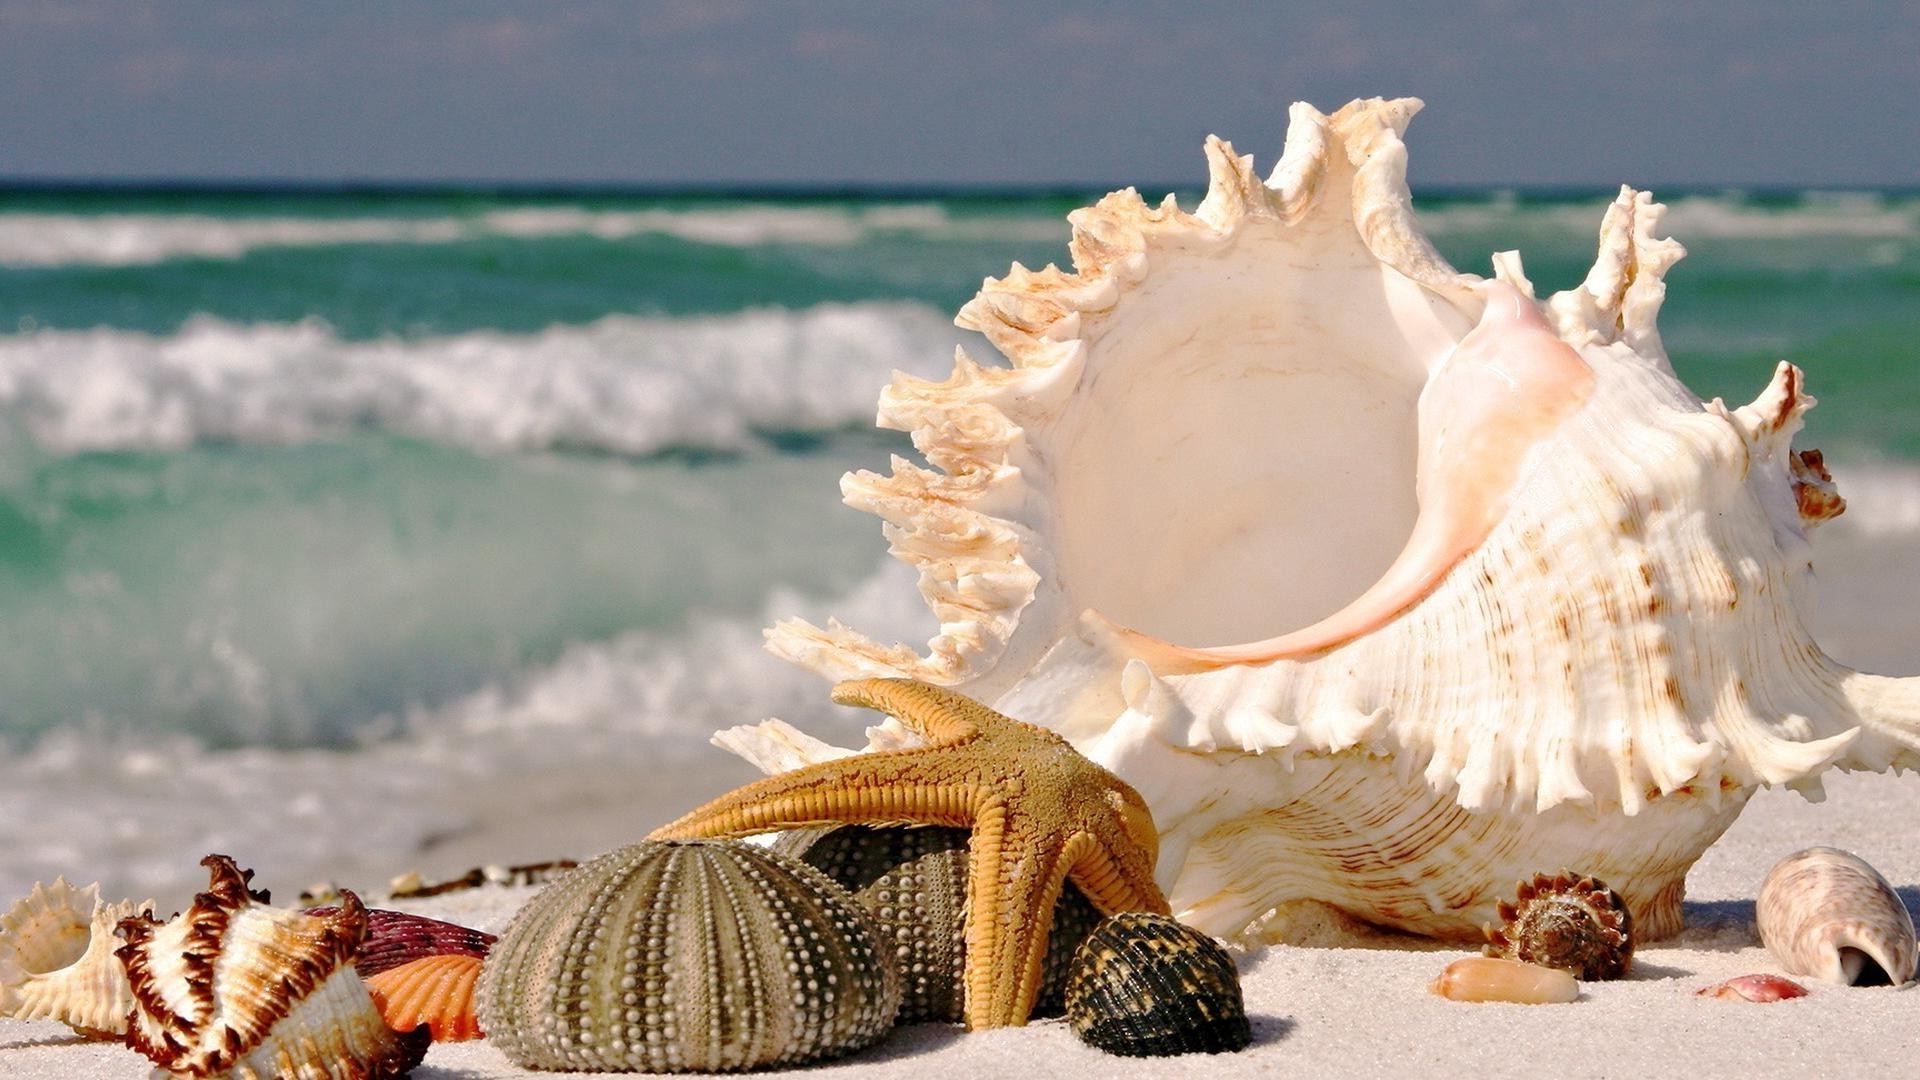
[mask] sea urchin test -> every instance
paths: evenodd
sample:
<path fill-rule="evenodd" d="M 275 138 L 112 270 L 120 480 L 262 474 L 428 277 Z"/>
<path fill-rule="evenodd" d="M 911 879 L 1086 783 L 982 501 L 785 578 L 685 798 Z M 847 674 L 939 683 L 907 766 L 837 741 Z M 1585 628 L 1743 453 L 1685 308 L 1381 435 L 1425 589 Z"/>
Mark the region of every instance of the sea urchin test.
<path fill-rule="evenodd" d="M 773 651 L 830 679 L 908 677 L 953 687 L 1014 718 L 1054 730 L 1141 793 L 1160 832 L 1157 877 L 1179 919 L 1208 933 L 1282 932 L 1288 904 L 1323 901 L 1372 923 L 1458 940 L 1475 940 L 1515 883 L 1546 867 L 1573 866 L 1617 890 L 1643 940 L 1677 932 L 1686 870 L 1764 784 L 1816 790 L 1825 770 L 1920 766 L 1920 681 L 1859 674 L 1825 656 L 1804 625 L 1810 530 L 1845 507 L 1817 453 L 1790 445 L 1812 400 L 1789 363 L 1748 406 L 1701 401 L 1673 375 L 1655 321 L 1680 244 L 1659 234 L 1662 206 L 1628 188 L 1603 212 L 1597 262 L 1578 286 L 1541 299 L 1514 252 L 1494 255 L 1491 279 L 1454 270 L 1419 232 L 1406 184 L 1403 133 L 1419 102 L 1360 100 L 1330 115 L 1295 104 L 1284 155 L 1265 182 L 1223 140 L 1209 140 L 1210 190 L 1193 212 L 1122 190 L 1070 215 L 1074 272 L 1020 268 L 987 283 L 958 317 L 1008 356 L 1010 367 L 987 367 L 962 354 L 945 382 L 899 376 L 880 394 L 879 423 L 909 432 L 933 469 L 897 459 L 890 475 L 850 473 L 844 499 L 883 518 L 894 554 L 913 565 L 941 630 L 924 652 L 789 620 L 768 631 Z M 774 723 L 730 736 L 734 748 L 763 761 L 841 753 Z"/>

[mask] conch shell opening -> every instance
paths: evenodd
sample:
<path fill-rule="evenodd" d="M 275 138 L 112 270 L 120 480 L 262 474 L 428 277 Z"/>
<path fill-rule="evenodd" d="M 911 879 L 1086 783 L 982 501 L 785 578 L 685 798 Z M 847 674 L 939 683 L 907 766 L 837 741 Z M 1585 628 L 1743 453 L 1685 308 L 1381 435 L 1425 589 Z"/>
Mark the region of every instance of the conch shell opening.
<path fill-rule="evenodd" d="M 1054 729 L 1143 793 L 1162 832 L 1160 879 L 1181 918 L 1223 935 L 1294 899 L 1323 899 L 1369 922 L 1470 939 L 1512 882 L 1548 866 L 1579 866 L 1619 889 L 1649 940 L 1677 930 L 1685 871 L 1760 785 L 1791 785 L 1815 798 L 1825 769 L 1920 766 L 1920 681 L 1856 674 L 1825 656 L 1804 626 L 1811 529 L 1845 508 L 1822 458 L 1791 443 L 1813 401 L 1790 363 L 1749 406 L 1703 402 L 1674 377 L 1656 326 L 1667 271 L 1685 252 L 1659 233 L 1662 206 L 1625 187 L 1603 214 L 1595 263 L 1581 284 L 1540 300 L 1516 252 L 1495 255 L 1490 278 L 1454 271 L 1419 232 L 1406 182 L 1405 128 L 1420 102 L 1370 99 L 1328 115 L 1296 103 L 1283 157 L 1265 181 L 1223 140 L 1208 140 L 1209 194 L 1191 213 L 1123 189 L 1071 215 L 1073 271 L 1022 268 L 986 282 L 956 321 L 985 335 L 1011 366 L 987 367 L 962 354 L 940 383 L 898 375 L 880 396 L 879 424 L 909 432 L 932 469 L 896 458 L 891 475 L 848 474 L 844 501 L 882 517 L 893 555 L 913 565 L 940 628 L 924 652 L 790 620 L 768 630 L 769 649 L 830 679 L 899 676 L 954 686 L 1013 717 Z M 836 752 L 776 725 L 730 733 L 729 745 L 762 762 Z"/>

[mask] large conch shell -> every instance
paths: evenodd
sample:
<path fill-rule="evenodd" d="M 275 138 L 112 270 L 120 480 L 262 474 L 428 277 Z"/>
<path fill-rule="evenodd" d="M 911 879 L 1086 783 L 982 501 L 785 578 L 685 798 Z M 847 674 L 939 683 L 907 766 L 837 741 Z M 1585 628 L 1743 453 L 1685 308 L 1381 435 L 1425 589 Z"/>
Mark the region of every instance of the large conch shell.
<path fill-rule="evenodd" d="M 109 903 L 101 901 L 98 883 L 77 889 L 62 877 L 49 884 L 39 883 L 0 918 L 0 1016 L 23 1020 L 55 1019 L 90 1037 L 119 1039 L 125 1033 L 134 1002 L 126 974 L 115 953 L 120 943 L 113 932 L 121 919 L 154 909 L 152 901 Z"/>
<path fill-rule="evenodd" d="M 1296 900 L 1329 902 L 1366 921 L 1435 936 L 1472 940 L 1514 880 L 1569 865 L 1613 884 L 1647 939 L 1676 932 L 1686 870 L 1764 784 L 1817 793 L 1823 771 L 1920 765 L 1920 681 L 1853 673 L 1820 651 L 1802 621 L 1811 528 L 1843 507 L 1818 455 L 1790 447 L 1812 401 L 1789 363 L 1750 406 L 1703 403 L 1674 377 L 1655 325 L 1666 273 L 1684 250 L 1657 232 L 1663 207 L 1625 188 L 1602 218 L 1597 261 L 1582 284 L 1539 302 L 1515 252 L 1496 255 L 1492 280 L 1454 271 L 1419 233 L 1405 181 L 1404 128 L 1420 102 L 1365 100 L 1330 115 L 1295 104 L 1284 156 L 1264 183 L 1225 141 L 1209 139 L 1210 190 L 1193 213 L 1122 190 L 1070 215 L 1075 273 L 1020 268 L 987 283 L 956 320 L 985 334 L 1013 366 L 984 367 L 962 354 L 943 383 L 898 375 L 880 397 L 879 424 L 908 431 L 934 470 L 896 459 L 891 475 L 848 474 L 845 501 L 883 517 L 894 555 L 912 564 L 941 629 L 925 653 L 791 620 L 769 630 L 770 649 L 829 678 L 907 676 L 954 686 L 1017 718 L 1054 729 L 1141 791 L 1162 831 L 1159 876 L 1180 919 L 1212 934 L 1235 935 Z M 831 751 L 778 724 L 729 738 L 765 764 Z"/>

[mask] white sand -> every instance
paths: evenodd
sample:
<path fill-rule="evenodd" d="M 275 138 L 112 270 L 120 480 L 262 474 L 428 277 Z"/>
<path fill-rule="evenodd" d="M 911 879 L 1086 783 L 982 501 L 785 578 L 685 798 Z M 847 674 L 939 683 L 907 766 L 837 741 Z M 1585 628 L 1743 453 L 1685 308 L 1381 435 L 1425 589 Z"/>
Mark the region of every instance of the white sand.
<path fill-rule="evenodd" d="M 1695 867 L 1689 879 L 1688 930 L 1678 939 L 1642 947 L 1630 980 L 1587 985 L 1577 1003 L 1556 1006 L 1468 1005 L 1431 996 L 1426 984 L 1459 950 L 1275 947 L 1242 955 L 1241 970 L 1256 1043 L 1236 1055 L 1137 1060 L 1112 1057 L 1080 1044 L 1061 1020 L 1043 1021 L 1023 1029 L 975 1033 L 933 1024 L 900 1029 L 859 1055 L 793 1073 L 898 1078 L 918 1076 L 1322 1076 L 1625 1077 L 1679 1075 L 1691 1080 L 1778 1075 L 1912 1075 L 1920 1058 L 1920 994 L 1883 988 L 1842 988 L 1810 983 L 1811 997 L 1760 1006 L 1698 999 L 1694 990 L 1725 977 L 1779 969 L 1758 942 L 1752 926 L 1752 897 L 1769 865 L 1791 851 L 1819 842 L 1849 848 L 1869 860 L 1897 885 L 1910 908 L 1920 908 L 1920 778 L 1835 775 L 1829 782 L 1830 799 L 1816 806 L 1784 791 L 1760 792 L 1735 826 Z M 140 1078 L 149 1072 L 145 1060 L 118 1045 L 82 1043 L 56 1023 L 0 1021 L 0 1077 L 22 1080 Z M 483 1042 L 435 1046 L 415 1075 L 426 1080 L 529 1076 Z M 531 891 L 487 888 L 419 904 L 438 916 L 496 929 Z"/>

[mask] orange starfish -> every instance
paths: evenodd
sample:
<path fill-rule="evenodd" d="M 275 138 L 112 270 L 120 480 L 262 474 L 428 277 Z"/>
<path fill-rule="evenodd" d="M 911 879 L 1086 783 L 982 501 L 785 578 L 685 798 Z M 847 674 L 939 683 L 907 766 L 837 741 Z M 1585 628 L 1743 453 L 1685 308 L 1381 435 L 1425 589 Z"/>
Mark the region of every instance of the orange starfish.
<path fill-rule="evenodd" d="M 1153 878 L 1158 838 L 1147 805 L 1129 785 L 1076 752 L 1063 738 L 1049 731 L 1013 720 L 951 690 L 907 679 L 865 679 L 837 684 L 832 700 L 888 712 L 927 741 L 922 747 L 860 754 L 777 775 L 735 790 L 654 831 L 652 840 L 734 836 L 835 823 L 944 825 L 971 828 L 966 926 L 965 1009 L 969 1028 L 1024 1025 L 1038 992 L 1055 902 L 1069 878 L 1103 912 L 1170 910 Z"/>

